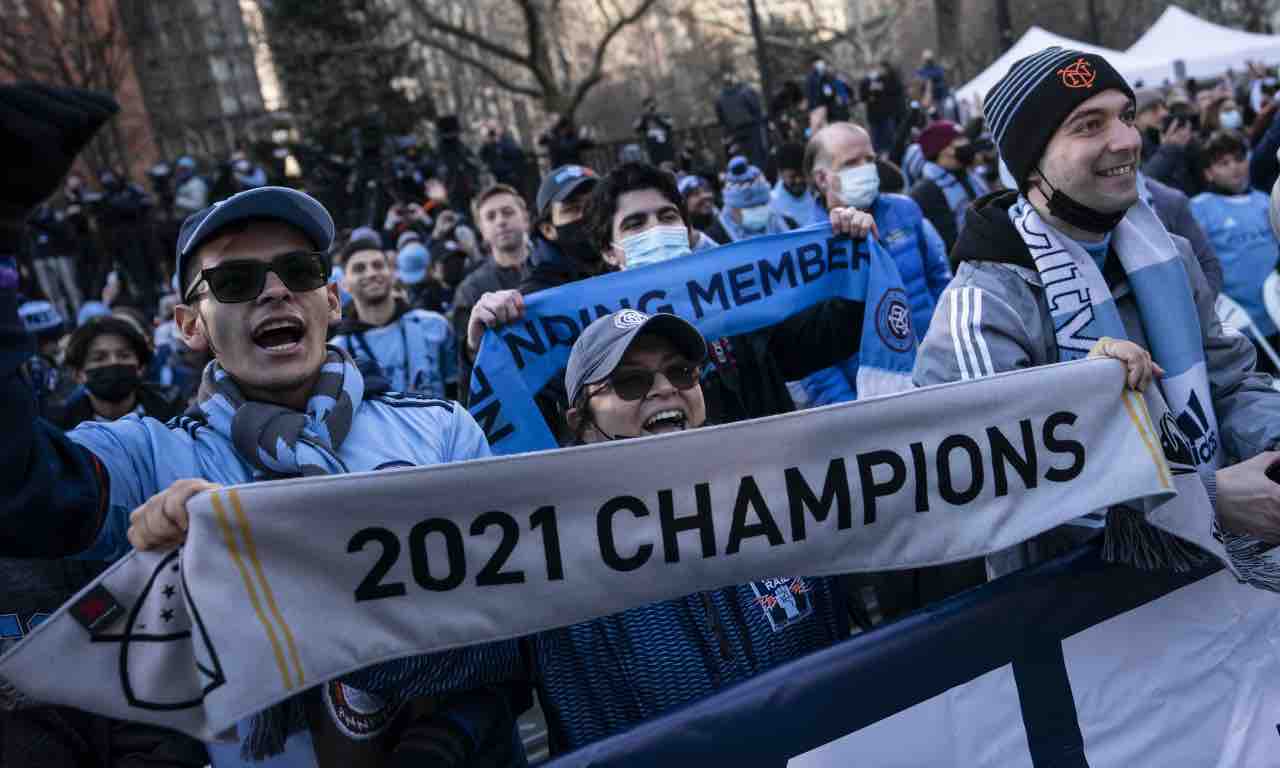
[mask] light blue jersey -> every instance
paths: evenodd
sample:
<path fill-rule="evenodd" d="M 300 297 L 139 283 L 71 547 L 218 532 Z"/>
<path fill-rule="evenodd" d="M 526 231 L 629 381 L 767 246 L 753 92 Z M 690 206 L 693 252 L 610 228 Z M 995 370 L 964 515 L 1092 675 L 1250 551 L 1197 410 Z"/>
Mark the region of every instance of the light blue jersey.
<path fill-rule="evenodd" d="M 110 497 L 107 515 L 94 545 L 80 558 L 113 561 L 131 550 L 126 537 L 130 512 L 180 478 L 200 478 L 226 486 L 264 479 L 259 471 L 240 457 L 229 439 L 196 418 L 184 415 L 165 424 L 151 418 L 128 417 L 112 422 L 86 422 L 66 434 L 101 460 L 109 478 Z M 350 431 L 336 454 L 349 471 L 358 472 L 408 466 L 426 466 L 491 456 L 485 435 L 465 408 L 456 403 L 395 392 L 364 398 L 354 415 Z"/>
<path fill-rule="evenodd" d="M 331 342 L 345 350 L 359 363 L 374 362 L 389 382 L 392 390 L 417 393 L 439 398 L 445 397 L 447 385 L 457 382 L 457 347 L 452 329 L 445 316 L 427 310 L 410 309 L 388 324 L 379 328 L 368 328 L 335 336 Z"/>
<path fill-rule="evenodd" d="M 805 227 L 812 223 L 815 199 L 811 190 L 807 189 L 804 194 L 799 197 L 794 196 L 787 191 L 780 179 L 773 187 L 770 197 L 770 207 L 773 212 L 786 217 L 794 221 L 797 227 Z"/>
<path fill-rule="evenodd" d="M 1190 203 L 1193 215 L 1210 241 L 1222 265 L 1224 276 L 1223 291 L 1245 309 L 1262 335 L 1269 336 L 1277 332 L 1277 327 L 1265 309 L 1262 294 L 1263 281 L 1275 270 L 1280 254 L 1269 221 L 1269 197 L 1263 192 L 1251 190 L 1245 194 L 1229 196 L 1208 192 L 1195 196 Z"/>

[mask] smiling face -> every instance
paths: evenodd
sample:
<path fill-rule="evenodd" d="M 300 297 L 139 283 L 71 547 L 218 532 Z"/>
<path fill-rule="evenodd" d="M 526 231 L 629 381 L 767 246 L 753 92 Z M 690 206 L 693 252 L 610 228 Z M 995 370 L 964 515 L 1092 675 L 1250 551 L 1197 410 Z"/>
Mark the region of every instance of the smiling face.
<path fill-rule="evenodd" d="M 381 250 L 368 249 L 354 252 L 347 259 L 343 279 L 346 290 L 361 304 L 377 304 L 389 296 L 392 288 L 393 278 L 387 256 Z"/>
<path fill-rule="evenodd" d="M 210 351 L 236 382 L 247 399 L 282 404 L 302 411 L 326 355 L 326 337 L 328 325 L 341 319 L 337 285 L 329 284 L 311 291 L 294 293 L 272 272 L 268 272 L 262 292 L 250 301 L 223 305 L 210 293 L 206 283 L 197 287 L 192 305 L 178 305 L 174 316 L 185 344 L 196 352 Z M 312 251 L 313 246 L 299 230 L 278 221 L 251 222 L 241 230 L 222 234 L 203 244 L 195 255 L 204 269 L 239 260 L 268 262 L 277 255 L 293 251 Z"/>
<path fill-rule="evenodd" d="M 615 438 L 636 437 L 674 432 L 704 426 L 706 419 L 706 407 L 700 383 L 686 390 L 678 390 L 663 372 L 675 367 L 692 365 L 666 337 L 643 333 L 635 339 L 614 371 L 613 376 L 639 371 L 655 372 L 653 383 L 648 392 L 638 400 L 628 401 L 621 398 L 607 381 L 589 384 L 586 388 L 588 399 L 585 407 L 572 409 L 567 414 L 570 429 L 581 433 L 583 442 L 591 443 L 607 440 L 606 434 Z"/>
<path fill-rule="evenodd" d="M 1101 93 L 1080 104 L 1064 121 L 1049 141 L 1039 166 L 1049 184 L 1084 205 L 1105 213 L 1115 213 L 1128 209 L 1137 199 L 1136 172 L 1141 143 L 1140 135 L 1134 125 L 1135 115 L 1132 101 L 1121 91 L 1112 89 Z M 1033 170 L 1031 185 L 1045 201 L 1051 193 L 1047 186 L 1042 190 Z"/>

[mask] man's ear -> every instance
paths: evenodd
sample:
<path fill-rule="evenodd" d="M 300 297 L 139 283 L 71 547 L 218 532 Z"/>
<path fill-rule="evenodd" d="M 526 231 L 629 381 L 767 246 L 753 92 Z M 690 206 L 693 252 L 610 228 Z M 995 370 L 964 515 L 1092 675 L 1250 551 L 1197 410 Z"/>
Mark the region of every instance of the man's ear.
<path fill-rule="evenodd" d="M 193 305 L 180 304 L 175 306 L 174 315 L 175 323 L 184 344 L 193 351 L 204 353 L 210 352 L 210 346 L 206 328 L 203 320 Z"/>
<path fill-rule="evenodd" d="M 554 225 L 549 221 L 544 221 L 538 224 L 538 228 L 543 237 L 549 241 L 553 242 L 557 240 L 558 234 Z"/>
<path fill-rule="evenodd" d="M 815 168 L 812 173 L 812 182 L 814 187 L 818 190 L 821 195 L 825 196 L 828 192 L 828 186 L 830 182 L 830 172 L 824 168 Z"/>
<path fill-rule="evenodd" d="M 621 270 L 626 270 L 626 261 L 625 252 L 614 243 L 606 249 L 601 254 L 604 261 L 614 268 Z"/>
<path fill-rule="evenodd" d="M 342 308 L 340 295 L 336 284 L 330 283 L 325 286 L 326 298 L 328 305 L 328 319 L 331 324 L 342 321 Z"/>
<path fill-rule="evenodd" d="M 583 416 L 582 409 L 576 408 L 571 408 L 566 411 L 565 415 L 566 423 L 570 433 L 576 435 L 581 427 Z"/>

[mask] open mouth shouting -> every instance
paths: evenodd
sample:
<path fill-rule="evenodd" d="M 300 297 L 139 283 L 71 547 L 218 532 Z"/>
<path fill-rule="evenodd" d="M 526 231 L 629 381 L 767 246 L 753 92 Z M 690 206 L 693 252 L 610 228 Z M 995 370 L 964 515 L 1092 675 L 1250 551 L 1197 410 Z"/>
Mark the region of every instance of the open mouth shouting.
<path fill-rule="evenodd" d="M 650 416 L 643 424 L 643 430 L 649 434 L 661 434 L 686 430 L 688 418 L 686 412 L 680 408 L 668 408 L 659 411 Z"/>
<path fill-rule="evenodd" d="M 266 319 L 257 325 L 251 333 L 251 338 L 256 346 L 271 355 L 290 355 L 300 350 L 306 329 L 302 320 L 296 317 L 287 316 Z"/>

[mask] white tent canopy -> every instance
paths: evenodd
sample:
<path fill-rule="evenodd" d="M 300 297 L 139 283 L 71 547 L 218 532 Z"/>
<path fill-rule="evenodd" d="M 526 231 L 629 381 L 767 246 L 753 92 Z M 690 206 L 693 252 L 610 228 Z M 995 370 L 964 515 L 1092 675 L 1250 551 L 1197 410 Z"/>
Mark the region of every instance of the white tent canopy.
<path fill-rule="evenodd" d="M 1015 61 L 1054 45 L 1101 55 L 1131 83 L 1141 80 L 1148 84 L 1158 84 L 1173 76 L 1172 57 L 1147 58 L 1088 44 L 1055 34 L 1037 26 L 1033 26 L 1003 55 L 981 73 L 956 91 L 956 99 L 973 104 L 979 104 L 993 85 L 1005 75 Z"/>
<path fill-rule="evenodd" d="M 1218 25 L 1200 18 L 1174 5 L 1170 5 L 1150 29 L 1124 53 L 1140 58 L 1169 61 L 1181 61 L 1186 64 L 1186 77 L 1204 77 L 1222 74 L 1228 68 L 1243 70 L 1246 61 L 1260 61 L 1267 64 L 1280 64 L 1280 36 L 1250 33 Z M 1163 77 L 1150 83 L 1160 84 Z"/>

